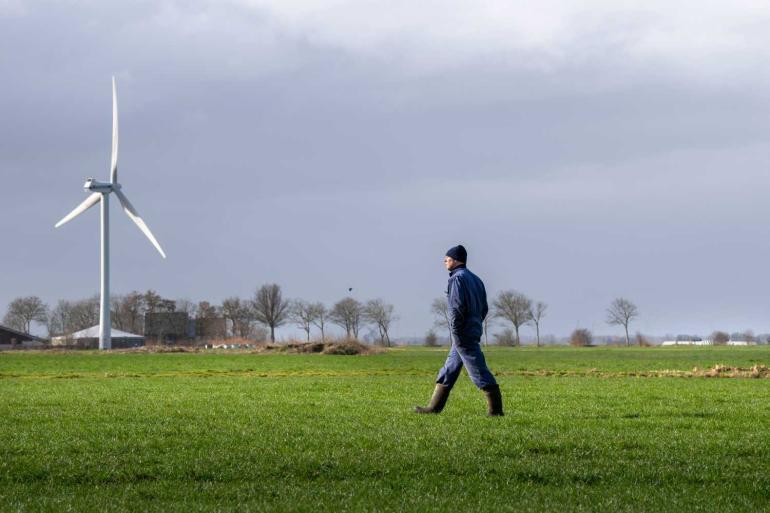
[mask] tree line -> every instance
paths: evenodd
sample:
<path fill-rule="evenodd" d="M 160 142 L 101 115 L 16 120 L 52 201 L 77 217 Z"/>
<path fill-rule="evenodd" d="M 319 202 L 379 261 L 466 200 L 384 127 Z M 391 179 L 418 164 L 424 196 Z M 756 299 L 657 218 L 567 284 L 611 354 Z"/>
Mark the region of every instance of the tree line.
<path fill-rule="evenodd" d="M 536 345 L 541 346 L 540 331 L 541 322 L 546 313 L 548 305 L 541 301 L 534 301 L 522 293 L 514 290 L 506 290 L 498 293 L 491 303 L 489 312 L 484 321 L 483 330 L 484 343 L 488 345 L 488 333 L 490 327 L 496 320 L 500 320 L 511 325 L 513 329 L 507 328 L 500 333 L 494 334 L 498 344 L 517 346 L 521 345 L 520 330 L 523 326 L 530 325 L 534 326 L 536 334 Z M 439 297 L 434 299 L 431 305 L 431 310 L 435 318 L 434 327 L 450 331 L 450 315 L 446 298 Z M 435 333 L 429 332 L 428 336 L 432 341 L 435 337 Z M 451 341 L 451 333 L 449 335 Z"/>
<path fill-rule="evenodd" d="M 144 317 L 147 313 L 166 312 L 186 312 L 192 319 L 223 318 L 230 322 L 232 335 L 239 338 L 275 341 L 276 328 L 292 324 L 305 333 L 306 340 L 310 341 L 314 331 L 324 343 L 327 337 L 327 328 L 331 325 L 341 327 L 348 339 L 359 339 L 362 327 L 371 327 L 382 345 L 391 346 L 390 328 L 397 319 L 394 306 L 378 298 L 362 302 L 350 297 L 342 299 L 329 307 L 320 302 L 284 298 L 280 286 L 273 283 L 260 286 L 250 298 L 228 297 L 219 305 L 206 301 L 193 302 L 186 299 L 167 299 L 152 290 L 111 296 L 111 324 L 115 329 L 144 335 Z M 66 335 L 99 324 L 99 296 L 95 295 L 88 298 L 76 300 L 60 299 L 52 309 L 37 296 L 18 297 L 10 303 L 1 323 L 28 334 L 34 323 L 44 326 L 50 336 Z M 497 345 L 521 346 L 520 330 L 525 327 L 533 327 L 537 347 L 541 346 L 541 325 L 548 311 L 548 303 L 534 300 L 517 290 L 503 290 L 491 299 L 489 313 L 484 323 L 484 343 L 488 344 L 489 328 L 497 323 L 503 323 L 503 330 L 493 335 Z M 631 345 L 630 325 L 639 315 L 639 308 L 627 298 L 617 297 L 606 310 L 606 324 L 623 327 L 627 347 Z M 435 320 L 433 328 L 449 331 L 449 314 L 446 298 L 440 297 L 433 300 L 430 308 Z M 759 341 L 751 331 L 731 334 L 716 330 L 710 337 L 714 344 L 724 344 L 731 340 Z M 570 344 L 578 346 L 591 345 L 594 337 L 588 329 L 576 328 L 568 339 Z M 438 338 L 432 328 L 425 337 L 426 345 L 438 345 Z M 633 338 L 634 345 L 649 345 L 645 337 L 638 333 Z M 678 336 L 683 342 L 686 336 Z"/>
<path fill-rule="evenodd" d="M 319 334 L 321 341 L 326 342 L 328 325 L 334 325 L 344 329 L 347 339 L 358 339 L 362 328 L 366 326 L 372 327 L 383 345 L 391 346 L 390 329 L 397 319 L 394 306 L 381 299 L 374 299 L 362 302 L 350 297 L 345 298 L 328 307 L 322 302 L 311 302 L 301 299 L 284 299 L 281 287 L 276 283 L 259 286 L 251 298 L 228 297 L 219 305 L 206 301 L 193 302 L 186 299 L 167 299 L 152 290 L 111 296 L 110 301 L 112 328 L 144 335 L 144 316 L 149 313 L 184 312 L 194 319 L 223 318 L 230 322 L 233 336 L 258 340 L 270 339 L 274 343 L 276 329 L 292 323 L 304 332 L 309 342 L 314 329 Z M 30 332 L 34 323 L 44 326 L 51 337 L 69 334 L 99 324 L 99 295 L 76 300 L 61 299 L 51 308 L 37 296 L 19 297 L 10 302 L 2 324 L 26 333 Z"/>
<path fill-rule="evenodd" d="M 548 304 L 542 301 L 533 300 L 523 293 L 515 290 L 505 290 L 500 292 L 492 299 L 489 312 L 484 321 L 483 332 L 484 342 L 488 345 L 488 335 L 489 327 L 497 321 L 501 321 L 506 325 L 510 325 L 494 335 L 496 342 L 500 345 L 506 345 L 517 346 L 521 345 L 520 329 L 525 326 L 530 326 L 534 328 L 537 348 L 541 346 L 541 324 L 548 310 Z M 614 300 L 606 311 L 607 315 L 606 322 L 610 325 L 624 326 L 626 345 L 630 345 L 629 328 L 631 321 L 639 315 L 638 307 L 630 301 L 621 297 Z M 440 297 L 433 300 L 431 310 L 435 318 L 434 327 L 450 331 L 450 320 L 447 299 Z M 436 333 L 432 330 L 426 335 L 426 345 L 435 345 L 437 341 Z M 571 338 L 575 338 L 576 333 L 583 340 L 585 336 L 584 330 L 576 330 Z"/>

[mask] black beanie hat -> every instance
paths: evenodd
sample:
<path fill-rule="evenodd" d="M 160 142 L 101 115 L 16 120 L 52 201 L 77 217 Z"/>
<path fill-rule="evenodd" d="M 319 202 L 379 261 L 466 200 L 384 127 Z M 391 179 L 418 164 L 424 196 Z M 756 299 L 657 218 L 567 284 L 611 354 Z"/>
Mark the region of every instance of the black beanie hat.
<path fill-rule="evenodd" d="M 467 251 L 462 245 L 458 245 L 451 248 L 447 251 L 446 255 L 458 261 L 465 263 L 467 262 Z"/>

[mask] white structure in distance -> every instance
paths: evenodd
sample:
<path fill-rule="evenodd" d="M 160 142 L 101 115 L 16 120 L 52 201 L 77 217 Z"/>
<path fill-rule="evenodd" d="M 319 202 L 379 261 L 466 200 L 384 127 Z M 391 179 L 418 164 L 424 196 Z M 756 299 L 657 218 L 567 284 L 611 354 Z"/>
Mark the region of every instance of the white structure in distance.
<path fill-rule="evenodd" d="M 98 325 L 69 334 L 51 338 L 51 346 L 66 346 L 71 344 L 88 343 L 92 341 L 98 341 L 100 336 L 100 326 Z M 145 345 L 145 336 L 126 332 L 117 329 L 111 328 L 110 333 L 111 340 L 122 341 L 124 347 L 138 347 Z"/>
<path fill-rule="evenodd" d="M 714 345 L 713 340 L 685 341 L 679 341 L 673 340 L 671 341 L 665 341 L 661 343 L 661 346 L 709 346 Z M 725 345 L 730 346 L 742 346 L 757 345 L 757 343 L 752 341 L 731 341 L 726 341 Z"/>
<path fill-rule="evenodd" d="M 85 190 L 92 193 L 71 212 L 59 221 L 55 226 L 57 228 L 78 216 L 97 203 L 101 202 L 101 243 L 100 308 L 99 341 L 99 349 L 111 349 L 111 337 L 109 267 L 109 195 L 114 192 L 118 198 L 124 211 L 150 241 L 165 260 L 166 255 L 148 227 L 121 189 L 123 188 L 118 182 L 117 166 L 118 152 L 118 115 L 115 78 L 112 76 L 113 110 L 112 145 L 110 176 L 110 182 L 100 182 L 92 178 L 88 178 L 84 186 Z"/>

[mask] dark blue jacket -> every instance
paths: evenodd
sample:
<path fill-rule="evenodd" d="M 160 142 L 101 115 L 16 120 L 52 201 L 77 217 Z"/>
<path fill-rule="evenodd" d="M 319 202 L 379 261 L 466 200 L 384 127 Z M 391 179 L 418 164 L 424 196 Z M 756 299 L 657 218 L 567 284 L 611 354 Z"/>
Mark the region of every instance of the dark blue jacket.
<path fill-rule="evenodd" d="M 464 266 L 460 266 L 451 271 L 447 289 L 448 311 L 451 331 L 457 342 L 461 342 L 473 340 L 479 341 L 483 332 L 483 322 L 488 312 L 488 307 L 485 288 L 482 280 Z"/>

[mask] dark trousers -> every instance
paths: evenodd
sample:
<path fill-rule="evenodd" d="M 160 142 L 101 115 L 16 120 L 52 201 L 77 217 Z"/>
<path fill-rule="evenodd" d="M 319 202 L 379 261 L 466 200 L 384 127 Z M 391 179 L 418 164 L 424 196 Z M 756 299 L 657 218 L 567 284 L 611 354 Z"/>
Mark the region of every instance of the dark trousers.
<path fill-rule="evenodd" d="M 480 389 L 490 385 L 495 385 L 496 381 L 493 375 L 487 366 L 483 353 L 480 346 L 479 340 L 458 340 L 453 336 L 453 342 L 445 363 L 438 375 L 436 383 L 452 388 L 457 380 L 464 365 L 474 384 Z"/>

